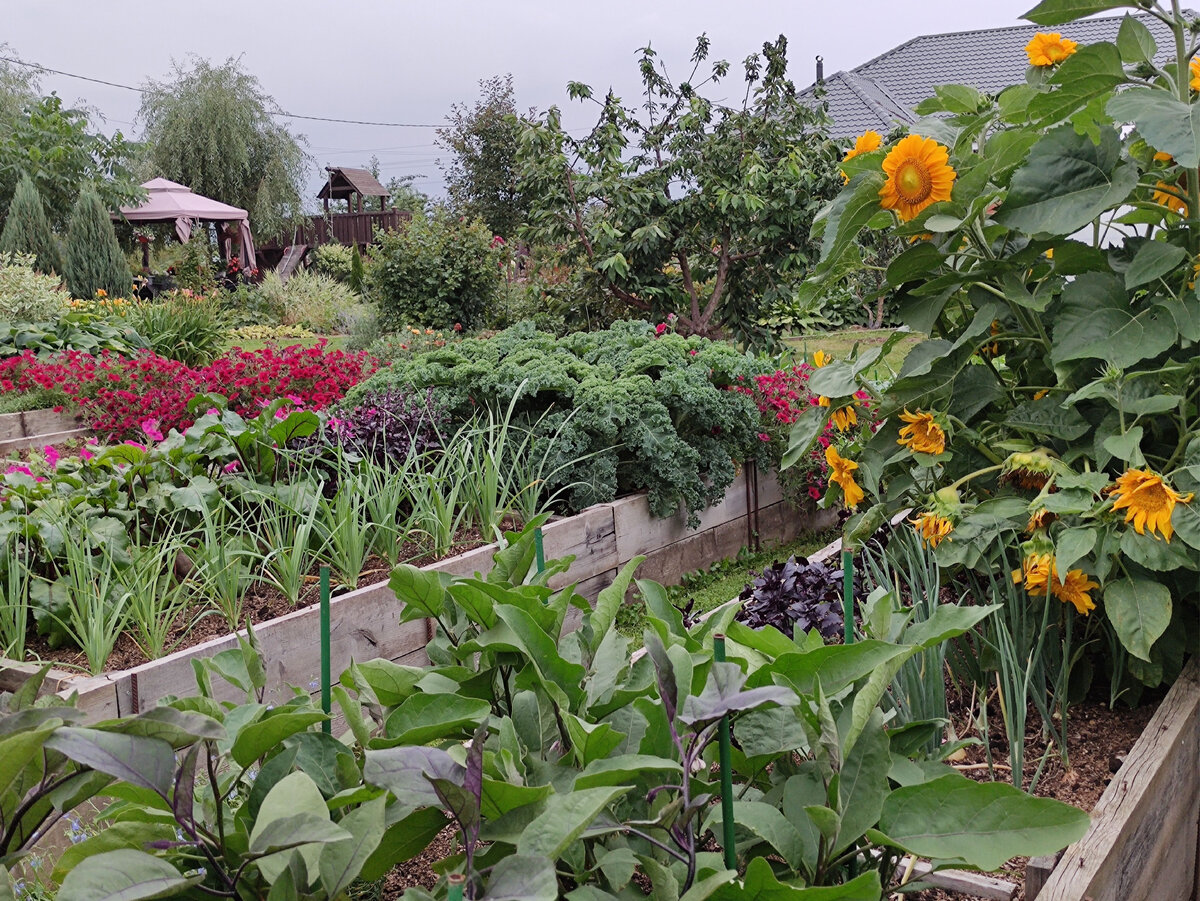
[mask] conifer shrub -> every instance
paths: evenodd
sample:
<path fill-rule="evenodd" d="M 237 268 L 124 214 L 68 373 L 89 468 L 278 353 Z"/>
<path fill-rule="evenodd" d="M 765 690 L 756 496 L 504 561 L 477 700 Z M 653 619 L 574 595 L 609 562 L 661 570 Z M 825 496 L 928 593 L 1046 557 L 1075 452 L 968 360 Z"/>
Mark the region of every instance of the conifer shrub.
<path fill-rule="evenodd" d="M 45 212 L 39 192 L 29 176 L 24 174 L 16 187 L 3 230 L 0 234 L 0 254 L 29 254 L 35 258 L 35 270 L 43 274 L 62 273 L 62 264 L 59 246 Z"/>
<path fill-rule="evenodd" d="M 72 295 L 79 298 L 93 298 L 103 291 L 106 296 L 119 297 L 129 292 L 131 283 L 129 269 L 119 245 L 111 219 L 98 194 L 93 189 L 84 189 L 73 209 L 68 228 L 63 273 L 68 287 Z"/>

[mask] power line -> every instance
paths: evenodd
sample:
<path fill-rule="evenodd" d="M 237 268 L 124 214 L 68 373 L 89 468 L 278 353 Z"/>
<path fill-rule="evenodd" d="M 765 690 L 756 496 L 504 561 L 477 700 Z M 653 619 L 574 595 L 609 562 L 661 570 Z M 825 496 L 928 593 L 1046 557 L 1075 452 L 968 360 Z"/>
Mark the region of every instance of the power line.
<path fill-rule="evenodd" d="M 379 127 L 408 128 L 440 128 L 444 125 L 436 124 L 385 122 L 297 114 L 281 111 L 272 115 L 285 118 Z M 130 91 L 145 95 L 149 92 L 143 88 L 72 73 L 9 57 L 0 57 L 0 61 L 22 66 L 57 75 Z"/>

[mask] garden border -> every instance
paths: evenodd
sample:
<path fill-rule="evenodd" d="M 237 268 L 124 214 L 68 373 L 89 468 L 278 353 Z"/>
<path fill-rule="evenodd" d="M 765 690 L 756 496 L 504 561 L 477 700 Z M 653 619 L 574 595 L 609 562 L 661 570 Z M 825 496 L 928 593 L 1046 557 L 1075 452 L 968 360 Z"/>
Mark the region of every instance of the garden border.
<path fill-rule="evenodd" d="M 79 415 L 52 408 L 0 414 L 0 454 L 6 454 L 12 451 L 39 445 L 53 444 L 90 434 L 91 430 L 82 426 Z"/>
<path fill-rule="evenodd" d="M 773 474 L 748 479 L 744 470 L 729 488 L 721 502 L 701 512 L 699 528 L 688 530 L 683 512 L 665 520 L 652 518 L 645 494 L 622 498 L 549 523 L 543 529 L 546 558 L 576 555 L 569 572 L 550 580 L 555 589 L 576 581 L 578 593 L 592 600 L 628 561 L 639 554 L 647 557 L 637 576 L 666 582 L 736 553 L 754 537 L 754 524 L 761 539 L 785 543 L 803 531 L 827 528 L 836 521 L 836 511 L 799 511 L 786 501 Z M 426 665 L 425 648 L 432 636 L 429 620 L 398 623 L 399 603 L 386 582 L 343 593 L 331 599 L 331 670 L 338 674 L 354 661 L 384 658 L 411 665 Z M 77 692 L 77 704 L 90 721 L 131 714 L 155 705 L 164 695 L 188 696 L 196 691 L 192 661 L 236 646 L 241 632 L 220 637 L 133 668 L 92 677 L 75 676 L 59 682 L 54 691 L 64 698 Z M 280 702 L 292 696 L 291 685 L 316 693 L 319 669 L 319 606 L 313 605 L 253 627 L 267 669 L 267 702 Z M 497 546 L 493 543 L 422 568 L 464 576 L 489 572 Z M 232 687 L 216 679 L 213 689 L 221 700 L 240 700 Z M 573 610 L 565 628 L 575 628 L 581 614 Z"/>
<path fill-rule="evenodd" d="M 1124 901 L 1141 897 L 1161 901 L 1189 901 L 1200 897 L 1200 768 L 1196 765 L 1200 755 L 1200 659 L 1194 656 L 1167 694 L 1093 810 L 1093 825 L 1080 841 L 1068 847 L 1041 890 L 1026 896 L 1032 901 Z"/>

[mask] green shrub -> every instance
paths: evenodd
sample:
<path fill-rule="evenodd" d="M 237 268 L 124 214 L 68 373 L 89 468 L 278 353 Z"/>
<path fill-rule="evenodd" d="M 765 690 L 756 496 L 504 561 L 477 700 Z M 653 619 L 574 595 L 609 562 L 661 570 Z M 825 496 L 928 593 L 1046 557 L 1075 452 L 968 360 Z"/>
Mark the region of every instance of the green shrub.
<path fill-rule="evenodd" d="M 63 272 L 67 285 L 73 296 L 80 298 L 92 298 L 102 291 L 113 297 L 123 296 L 129 291 L 131 283 L 129 269 L 119 245 L 111 219 L 100 197 L 94 190 L 86 189 L 81 194 L 74 207 L 68 228 Z"/>
<path fill-rule="evenodd" d="M 258 288 L 266 306 L 282 311 L 281 322 L 285 325 L 299 325 L 319 333 L 339 333 L 347 324 L 344 320 L 347 315 L 353 315 L 360 303 L 359 297 L 346 285 L 329 276 L 313 271 L 296 272 L 285 284 L 276 271 L 269 271 Z"/>
<path fill-rule="evenodd" d="M 0 238 L 0 253 L 32 254 L 36 259 L 35 269 L 46 274 L 62 272 L 62 265 L 60 248 L 45 213 L 41 198 L 32 180 L 25 174 L 17 185 Z"/>
<path fill-rule="evenodd" d="M 465 221 L 439 211 L 430 217 L 416 217 L 402 230 L 379 235 L 367 277 L 367 288 L 379 305 L 385 328 L 395 330 L 408 323 L 417 323 L 436 328 L 449 328 L 457 323 L 469 331 L 483 325 L 486 312 L 500 286 L 497 251 L 492 246 L 492 233 L 480 219 Z"/>
<path fill-rule="evenodd" d="M 338 244 L 325 244 L 310 251 L 309 262 L 312 269 L 318 273 L 329 277 L 341 282 L 349 282 L 351 277 L 353 254 L 351 247 Z"/>
<path fill-rule="evenodd" d="M 206 225 L 192 231 L 189 241 L 184 244 L 178 263 L 173 266 L 176 283 L 179 288 L 199 293 L 206 293 L 212 290 L 216 283 L 213 273 L 212 251 Z"/>
<path fill-rule="evenodd" d="M 59 281 L 56 277 L 40 274 L 34 270 L 35 259 L 32 255 L 0 253 L 0 319 L 11 321 L 35 321 L 52 319 L 64 310 L 66 297 L 59 289 Z"/>
<path fill-rule="evenodd" d="M 228 332 L 218 301 L 202 295 L 188 296 L 181 293 L 169 296 L 166 300 L 139 303 L 128 319 L 135 330 L 146 337 L 153 352 L 160 356 L 176 360 L 192 367 L 207 365 L 222 351 Z"/>
<path fill-rule="evenodd" d="M 350 287 L 357 292 L 362 293 L 365 281 L 365 270 L 364 261 L 359 247 L 356 243 L 353 248 L 349 281 Z"/>
<path fill-rule="evenodd" d="M 546 437 L 557 434 L 555 449 L 564 464 L 586 454 L 591 456 L 555 475 L 553 487 L 569 485 L 569 504 L 576 509 L 613 499 L 617 494 L 647 489 L 653 514 L 671 517 L 684 505 L 693 523 L 701 510 L 721 499 L 740 462 L 751 459 L 768 466 L 767 445 L 758 437 L 758 413 L 750 396 L 726 389 L 764 370 L 763 364 L 725 344 L 667 333 L 660 336 L 645 322 L 619 322 L 608 331 L 574 334 L 557 340 L 525 323 L 487 339 L 468 339 L 413 356 L 402 357 L 347 394 L 347 406 L 367 394 L 391 387 L 413 390 L 432 387 L 439 405 L 459 422 L 467 422 L 482 405 L 504 410 L 514 401 L 517 422 Z"/>

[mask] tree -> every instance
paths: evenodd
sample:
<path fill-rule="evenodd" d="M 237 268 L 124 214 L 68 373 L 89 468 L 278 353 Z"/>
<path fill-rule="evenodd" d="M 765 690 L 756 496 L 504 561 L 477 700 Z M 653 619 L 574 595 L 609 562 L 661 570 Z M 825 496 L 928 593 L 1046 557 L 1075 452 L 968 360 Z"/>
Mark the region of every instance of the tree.
<path fill-rule="evenodd" d="M 67 233 L 64 276 L 71 294 L 78 298 L 93 298 L 101 289 L 112 297 L 122 296 L 129 290 L 131 282 L 129 269 L 118 243 L 112 222 L 101 198 L 95 190 L 88 188 L 81 193 L 73 209 Z"/>
<path fill-rule="evenodd" d="M 438 163 L 444 174 L 451 204 L 459 215 L 482 218 L 494 232 L 510 239 L 526 217 L 528 204 L 519 184 L 517 159 L 521 130 L 516 109 L 512 75 L 480 80 L 481 96 L 470 108 L 464 104 L 454 104 L 447 118 L 449 126 L 437 130 L 437 143 L 452 155 L 448 161 Z"/>
<path fill-rule="evenodd" d="M 90 185 L 99 193 L 105 207 L 112 209 L 138 201 L 145 196 L 136 181 L 131 166 L 136 149 L 118 130 L 111 138 L 91 131 L 87 114 L 80 110 L 64 108 L 60 98 L 53 93 L 29 104 L 0 134 L 0 211 L 6 216 L 17 185 L 23 175 L 33 179 L 52 227 L 59 231 L 65 228 L 75 202 L 84 186 Z"/>
<path fill-rule="evenodd" d="M 220 66 L 200 59 L 189 69 L 176 65 L 173 79 L 165 83 L 151 82 L 137 116 L 144 125 L 148 164 L 156 174 L 184 184 L 196 192 L 247 210 L 256 233 L 266 236 L 278 235 L 302 209 L 302 195 L 309 164 L 303 140 L 273 119 L 283 111 L 263 90 L 257 78 L 243 71 L 238 60 L 230 59 Z"/>
<path fill-rule="evenodd" d="M 0 235 L 0 253 L 32 254 L 36 259 L 35 269 L 43 273 L 61 273 L 62 265 L 58 243 L 46 216 L 40 196 L 31 178 L 24 174 L 18 184 L 9 208 L 9 214 Z"/>
<path fill-rule="evenodd" d="M 745 339 L 764 338 L 763 310 L 790 300 L 820 250 L 810 234 L 815 214 L 840 185 L 836 166 L 837 150 L 827 138 L 825 113 L 801 100 L 786 75 L 786 39 L 782 36 L 745 60 L 743 101 L 732 109 L 700 95 L 699 90 L 726 77 L 730 64 L 718 60 L 705 75 L 699 71 L 709 54 L 709 40 L 701 35 L 691 58 L 692 67 L 686 81 L 674 84 L 650 47 L 642 48 L 640 65 L 645 98 L 639 112 L 611 93 L 599 102 L 588 85 L 569 84 L 571 98 L 592 101 L 600 106 L 599 122 L 587 136 L 577 141 L 564 131 L 557 107 L 523 130 L 520 152 L 523 190 L 530 201 L 529 239 L 567 247 L 603 288 L 636 310 L 660 316 L 675 312 L 683 329 L 707 336 L 727 330 Z"/>
<path fill-rule="evenodd" d="M 0 61 L 0 133 L 6 130 L 26 106 L 34 102 L 39 97 L 37 70 L 26 66 Z M 8 44 L 0 43 L 0 55 L 11 58 L 16 58 L 18 54 Z"/>

